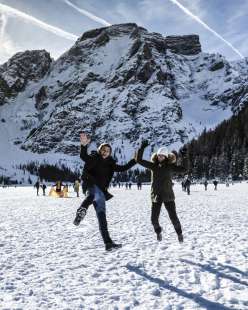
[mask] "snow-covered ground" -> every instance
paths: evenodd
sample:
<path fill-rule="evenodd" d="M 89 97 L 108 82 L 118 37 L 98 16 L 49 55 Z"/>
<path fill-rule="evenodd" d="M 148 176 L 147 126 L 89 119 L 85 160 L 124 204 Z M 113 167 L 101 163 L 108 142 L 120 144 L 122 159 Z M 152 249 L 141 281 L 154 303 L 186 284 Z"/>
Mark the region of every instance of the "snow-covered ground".
<path fill-rule="evenodd" d="M 144 187 L 141 192 L 135 188 L 128 190 L 115 188 L 111 190 L 115 196 L 108 204 L 107 210 L 111 235 L 115 241 L 123 243 L 123 248 L 115 252 L 105 252 L 99 233 L 94 209 L 91 207 L 84 221 L 76 228 L 72 223 L 75 213 L 83 197 L 77 198 L 72 191 L 68 199 L 36 196 L 34 188 L 0 188 L 0 309 L 102 309 L 216 309 L 248 309 L 248 220 L 248 183 L 232 185 L 228 188 L 220 184 L 217 192 L 213 190 L 213 185 L 209 185 L 208 191 L 204 191 L 203 185 L 192 186 L 192 193 L 189 197 L 182 191 L 179 185 L 175 185 L 177 211 L 183 227 L 185 242 L 180 245 L 164 208 L 161 214 L 161 223 L 164 229 L 162 243 L 157 243 L 150 221 L 149 185 Z"/>

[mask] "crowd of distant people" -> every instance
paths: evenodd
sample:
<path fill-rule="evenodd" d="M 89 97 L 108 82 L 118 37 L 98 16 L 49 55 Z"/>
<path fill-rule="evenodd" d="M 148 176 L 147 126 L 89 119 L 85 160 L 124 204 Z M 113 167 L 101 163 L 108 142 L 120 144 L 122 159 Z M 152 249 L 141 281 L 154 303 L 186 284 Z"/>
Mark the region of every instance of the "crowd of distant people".
<path fill-rule="evenodd" d="M 131 190 L 135 184 L 138 190 L 141 190 L 142 188 L 143 183 L 139 180 L 134 182 L 133 181 L 125 182 L 114 182 L 109 185 L 113 187 L 114 188 L 123 188 L 123 187 L 127 190 Z M 188 194 L 189 196 L 192 183 L 193 184 L 197 184 L 194 182 L 192 182 L 192 178 L 188 175 L 185 175 L 181 182 L 182 190 Z M 39 179 L 34 183 L 34 188 L 36 188 L 36 193 L 38 197 L 39 195 L 40 190 L 42 191 L 42 195 L 46 197 L 46 192 L 47 186 L 45 182 L 41 182 Z M 58 181 L 53 185 L 52 185 L 57 193 L 59 193 L 63 190 L 67 192 L 68 192 L 69 186 L 68 184 L 63 184 L 62 181 Z M 80 189 L 81 186 L 83 192 L 83 181 L 81 184 L 80 180 L 77 180 L 72 184 L 74 192 L 76 193 L 76 197 L 79 197 Z M 204 185 L 205 192 L 206 191 L 207 191 L 210 183 L 207 179 L 199 183 Z M 214 186 L 214 190 L 218 190 L 217 189 L 219 182 L 217 179 L 212 180 L 212 182 Z M 231 181 L 229 180 L 225 181 L 226 187 L 229 187 L 230 183 L 235 184 Z"/>

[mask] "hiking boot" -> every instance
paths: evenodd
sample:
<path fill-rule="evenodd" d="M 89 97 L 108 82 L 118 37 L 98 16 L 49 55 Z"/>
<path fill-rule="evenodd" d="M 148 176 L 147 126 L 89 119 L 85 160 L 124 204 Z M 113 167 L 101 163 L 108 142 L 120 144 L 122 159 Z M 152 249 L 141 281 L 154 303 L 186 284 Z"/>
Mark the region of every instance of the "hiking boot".
<path fill-rule="evenodd" d="M 183 236 L 184 235 L 180 234 L 179 233 L 178 238 L 179 243 L 183 243 L 184 239 L 183 240 Z"/>
<path fill-rule="evenodd" d="M 87 211 L 85 208 L 83 208 L 78 212 L 77 211 L 76 216 L 73 222 L 74 225 L 78 226 L 85 216 Z"/>

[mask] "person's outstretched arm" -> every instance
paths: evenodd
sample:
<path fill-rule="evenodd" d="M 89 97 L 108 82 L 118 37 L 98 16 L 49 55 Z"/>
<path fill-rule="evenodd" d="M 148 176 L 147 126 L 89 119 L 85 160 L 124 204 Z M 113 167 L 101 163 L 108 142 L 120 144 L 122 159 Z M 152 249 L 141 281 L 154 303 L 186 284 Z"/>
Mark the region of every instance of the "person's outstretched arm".
<path fill-rule="evenodd" d="M 148 169 L 153 170 L 154 166 L 154 163 L 151 162 L 143 159 L 143 154 L 145 149 L 148 145 L 148 141 L 146 140 L 145 139 L 142 143 L 140 148 L 137 153 L 137 163 L 138 163 L 144 167 Z"/>
<path fill-rule="evenodd" d="M 136 165 L 136 162 L 134 158 L 132 159 L 127 163 L 124 165 L 119 165 L 115 163 L 114 167 L 114 171 L 117 172 L 121 172 L 125 171 L 129 169 L 135 165 Z"/>
<path fill-rule="evenodd" d="M 92 158 L 88 155 L 87 150 L 88 145 L 90 142 L 90 138 L 86 135 L 88 134 L 82 133 L 80 135 L 80 142 L 81 146 L 80 153 L 80 158 L 84 161 L 86 162 L 90 160 Z"/>

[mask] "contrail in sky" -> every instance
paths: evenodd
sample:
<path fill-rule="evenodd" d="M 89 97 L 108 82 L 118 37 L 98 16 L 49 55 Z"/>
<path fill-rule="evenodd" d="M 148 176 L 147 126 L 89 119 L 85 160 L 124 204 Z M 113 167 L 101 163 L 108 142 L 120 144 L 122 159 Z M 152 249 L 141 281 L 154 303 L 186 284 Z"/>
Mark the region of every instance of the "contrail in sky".
<path fill-rule="evenodd" d="M 62 30 L 62 29 L 55 27 L 40 20 L 25 13 L 21 11 L 6 5 L 0 4 L 0 14 L 1 12 L 3 13 L 10 16 L 15 16 L 23 19 L 39 27 L 57 35 L 68 40 L 74 41 L 78 39 L 78 36 L 77 36 L 73 34 Z"/>
<path fill-rule="evenodd" d="M 5 15 L 4 14 L 0 14 L 0 40 L 2 40 L 4 36 L 6 26 L 7 22 L 7 19 Z"/>
<path fill-rule="evenodd" d="M 230 47 L 230 48 L 242 58 L 244 58 L 244 57 L 240 52 L 240 51 L 235 48 L 231 43 L 226 40 L 219 34 L 214 30 L 211 28 L 205 23 L 197 16 L 195 15 L 186 8 L 180 3 L 176 0 L 168 0 L 171 2 L 176 5 L 184 12 L 199 23 L 206 29 L 208 30 Z"/>
<path fill-rule="evenodd" d="M 96 22 L 97 22 L 105 26 L 111 26 L 111 23 L 110 23 L 103 19 L 98 17 L 91 13 L 85 10 L 78 7 L 68 0 L 64 0 L 64 2 L 68 5 L 72 7 L 79 12 L 85 16 L 86 16 L 95 21 Z"/>
<path fill-rule="evenodd" d="M 1 49 L 2 53 L 8 55 L 8 56 L 14 54 L 16 51 L 12 42 L 5 33 L 5 31 L 7 23 L 7 16 L 4 14 L 0 13 L 0 41 Z"/>

